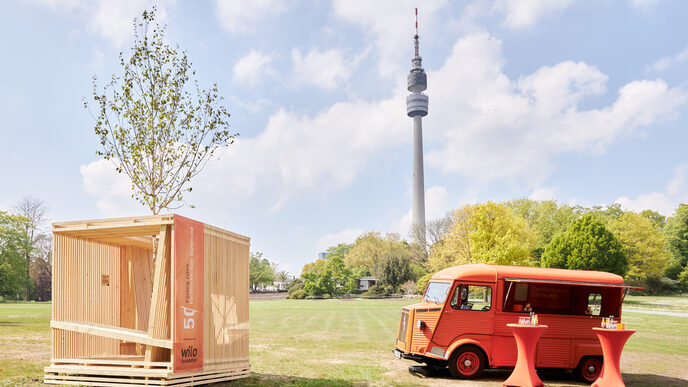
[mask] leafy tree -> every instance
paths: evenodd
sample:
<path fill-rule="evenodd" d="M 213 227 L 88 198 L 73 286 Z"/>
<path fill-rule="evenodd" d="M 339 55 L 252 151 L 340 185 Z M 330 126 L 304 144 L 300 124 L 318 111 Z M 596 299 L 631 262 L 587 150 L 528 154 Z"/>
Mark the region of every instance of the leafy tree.
<path fill-rule="evenodd" d="M 642 283 L 649 277 L 657 278 L 661 277 L 668 262 L 670 256 L 664 245 L 663 237 L 659 229 L 653 221 L 644 215 L 626 211 L 610 224 L 609 229 L 621 243 L 628 260 L 628 271 L 625 278 L 635 283 Z"/>
<path fill-rule="evenodd" d="M 411 246 L 400 239 L 397 234 L 388 234 L 384 235 L 376 232 L 368 232 L 359 237 L 346 255 L 345 262 L 348 267 L 357 268 L 364 268 L 369 273 L 377 277 L 381 276 L 382 263 L 391 257 L 397 257 L 404 260 L 411 261 L 413 257 Z"/>
<path fill-rule="evenodd" d="M 606 206 L 594 206 L 590 208 L 580 207 L 576 207 L 582 214 L 588 214 L 593 215 L 601 222 L 606 226 L 610 224 L 624 213 L 619 203 L 613 203 Z"/>
<path fill-rule="evenodd" d="M 269 260 L 263 258 L 263 254 L 260 252 L 253 252 L 250 254 L 249 269 L 249 284 L 251 289 L 255 290 L 260 286 L 271 285 L 275 279 L 275 272 L 274 267 Z"/>
<path fill-rule="evenodd" d="M 479 205 L 465 206 L 454 211 L 452 215 L 453 225 L 450 232 L 442 243 L 432 250 L 427 262 L 432 272 L 451 266 L 472 263 L 484 263 L 508 265 L 531 265 L 535 263 L 531 254 L 536 242 L 536 236 L 528 227 L 524 219 L 518 216 L 508 207 L 500 203 L 489 202 Z"/>
<path fill-rule="evenodd" d="M 382 268 L 379 279 L 392 287 L 393 291 L 396 291 L 404 282 L 411 280 L 411 271 L 409 261 L 396 256 L 392 256 L 385 259 L 382 264 Z"/>
<path fill-rule="evenodd" d="M 686 272 L 688 265 L 688 204 L 680 204 L 676 210 L 674 216 L 668 219 L 667 223 L 663 231 L 666 246 L 672 256 L 670 263 L 666 271 L 667 278 L 675 279 L 679 279 L 683 272 Z M 688 278 L 687 272 L 683 278 Z M 688 282 L 684 285 L 688 286 Z"/>
<path fill-rule="evenodd" d="M 662 215 L 655 211 L 651 210 L 647 209 L 649 210 L 644 210 L 639 214 L 648 219 L 661 231 L 663 229 L 667 222 L 667 218 L 663 215 Z"/>
<path fill-rule="evenodd" d="M 343 244 L 338 244 L 337 246 L 333 246 L 327 249 L 326 252 L 326 257 L 329 258 L 333 256 L 340 256 L 343 260 L 354 245 L 352 244 L 345 244 L 341 243 Z"/>
<path fill-rule="evenodd" d="M 275 272 L 275 280 L 278 281 L 287 283 L 285 282 L 287 282 L 289 278 L 289 274 L 287 271 L 283 270 L 280 270 Z"/>
<path fill-rule="evenodd" d="M 155 23 L 155 8 L 151 11 L 143 11 L 141 23 L 135 21 L 135 38 L 130 58 L 120 54 L 121 75 L 116 75 L 100 90 L 94 76 L 92 97 L 94 106 L 93 112 L 86 100 L 84 104 L 95 120 L 95 131 L 103 148 L 97 154 L 114 163 L 118 172 L 126 174 L 131 180 L 134 199 L 148 207 L 154 215 L 167 208 L 179 208 L 183 203 L 183 194 L 192 190 L 189 181 L 200 172 L 218 148 L 232 143 L 236 135 L 228 131 L 229 112 L 219 104 L 221 100 L 216 83 L 208 90 L 199 88 L 197 81 L 189 82 L 195 71 L 186 53 L 170 46 L 165 39 L 165 28 Z"/>
<path fill-rule="evenodd" d="M 555 235 L 566 230 L 572 221 L 579 217 L 579 209 L 573 207 L 568 205 L 558 205 L 556 201 L 550 200 L 537 201 L 530 199 L 524 198 L 506 202 L 506 205 L 512 209 L 515 214 L 523 218 L 527 223 L 529 228 L 535 232 L 536 238 L 536 246 L 532 253 L 538 262 L 543 251 Z"/>
<path fill-rule="evenodd" d="M 308 272 L 303 274 L 304 282 L 304 291 L 310 295 L 319 296 L 327 294 L 332 294 L 334 291 L 334 284 L 332 280 L 332 273 L 327 270 L 321 273 L 313 272 Z"/>
<path fill-rule="evenodd" d="M 16 298 L 20 295 L 24 294 L 28 281 L 26 256 L 31 253 L 31 242 L 29 237 L 26 232 L 26 227 L 27 219 L 19 216 L 9 214 L 0 210 L 0 297 L 5 298 Z"/>
<path fill-rule="evenodd" d="M 466 205 L 451 212 L 451 220 L 452 224 L 444 239 L 436 243 L 431 246 L 427 264 L 429 271 L 433 273 L 442 269 L 456 265 L 471 263 L 473 262 L 471 248 L 470 235 L 472 231 L 471 218 L 475 206 Z M 422 282 L 418 280 L 418 286 L 420 287 Z"/>
<path fill-rule="evenodd" d="M 594 214 L 587 214 L 572 223 L 566 232 L 556 235 L 545 249 L 542 258 L 542 266 L 549 267 L 585 270 L 599 270 L 618 274 L 623 276 L 626 272 L 628 267 L 627 258 L 622 245 L 618 240 Z"/>
<path fill-rule="evenodd" d="M 349 292 L 355 288 L 355 277 L 352 272 L 352 270 L 345 265 L 343 257 L 339 254 L 328 254 L 326 259 L 305 265 L 302 274 L 304 281 L 304 285 L 303 289 L 310 295 L 339 294 Z"/>
<path fill-rule="evenodd" d="M 416 285 L 416 289 L 417 293 L 422 294 L 423 294 L 428 283 L 430 278 L 431 278 L 434 273 L 429 273 L 419 278 Z"/>

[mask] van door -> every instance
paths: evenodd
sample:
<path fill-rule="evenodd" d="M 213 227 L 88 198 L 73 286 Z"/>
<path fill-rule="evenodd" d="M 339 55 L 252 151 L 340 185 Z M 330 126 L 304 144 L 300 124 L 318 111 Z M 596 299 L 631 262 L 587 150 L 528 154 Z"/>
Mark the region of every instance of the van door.
<path fill-rule="evenodd" d="M 492 340 L 494 312 L 493 296 L 494 292 L 494 284 L 474 284 L 458 283 L 453 290 L 450 298 L 444 309 L 432 341 L 441 346 L 449 346 L 457 337 L 468 337 L 479 340 L 489 352 Z"/>

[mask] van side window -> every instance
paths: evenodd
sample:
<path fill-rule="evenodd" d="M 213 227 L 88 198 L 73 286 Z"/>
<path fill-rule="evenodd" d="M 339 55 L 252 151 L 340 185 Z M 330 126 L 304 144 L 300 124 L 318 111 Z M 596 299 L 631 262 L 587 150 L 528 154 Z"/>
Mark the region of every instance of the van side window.
<path fill-rule="evenodd" d="M 469 285 L 460 285 L 456 287 L 451 300 L 450 305 L 453 309 L 488 311 L 491 309 L 492 294 L 492 290 L 490 286 Z"/>
<path fill-rule="evenodd" d="M 602 299 L 602 295 L 599 293 L 589 293 L 588 298 L 587 307 L 585 313 L 587 315 L 596 316 L 600 315 Z"/>

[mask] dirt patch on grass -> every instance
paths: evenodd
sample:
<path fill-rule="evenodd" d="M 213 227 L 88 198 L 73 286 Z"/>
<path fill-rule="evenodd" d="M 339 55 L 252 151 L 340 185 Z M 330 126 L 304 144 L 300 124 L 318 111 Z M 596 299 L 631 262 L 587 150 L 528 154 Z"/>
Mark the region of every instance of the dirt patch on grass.
<path fill-rule="evenodd" d="M 49 361 L 51 353 L 50 352 L 50 343 L 23 343 L 0 341 L 0 347 L 4 347 L 4 351 L 0 351 L 0 360 L 8 360 L 8 359 L 24 361 Z"/>
<path fill-rule="evenodd" d="M 688 355 L 678 354 L 666 354 L 635 352 L 622 352 L 621 364 L 622 374 L 625 380 L 628 376 L 633 379 L 652 380 L 647 382 L 654 385 L 665 385 L 670 386 L 677 385 L 688 386 L 688 370 L 685 366 L 688 362 Z M 624 370 L 633 370 L 628 373 Z"/>

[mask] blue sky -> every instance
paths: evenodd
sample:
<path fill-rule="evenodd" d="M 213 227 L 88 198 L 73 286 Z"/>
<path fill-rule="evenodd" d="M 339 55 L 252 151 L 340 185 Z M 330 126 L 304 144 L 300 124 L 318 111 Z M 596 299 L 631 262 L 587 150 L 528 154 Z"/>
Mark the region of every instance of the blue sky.
<path fill-rule="evenodd" d="M 53 221 L 147 214 L 147 210 L 129 198 L 129 182 L 94 154 L 99 147 L 90 115 L 82 107 L 82 97 L 90 96 L 92 75 L 103 81 L 119 71 L 118 54 L 132 43 L 132 19 L 154 3 L 167 27 L 167 39 L 189 53 L 202 86 L 217 83 L 240 139 L 220 154 L 193 183 L 194 193 L 186 198 L 197 208 L 185 207 L 174 212 L 252 237 L 252 247 L 294 274 L 331 244 L 352 241 L 364 231 L 398 232 L 406 237 L 411 218 L 412 120 L 405 116 L 405 83 L 413 50 L 413 7 L 420 7 L 421 56 L 428 75 L 429 115 L 424 119 L 426 211 L 431 220 L 463 204 L 526 197 L 586 205 L 617 203 L 630 210 L 654 209 L 670 216 L 678 203 L 688 201 L 688 111 L 688 28 L 685 23 L 688 3 L 677 0 L 593 0 L 359 1 L 135 1 L 32 0 L 0 3 L 0 118 L 0 209 L 8 210 L 25 195 L 45 200 Z"/>

